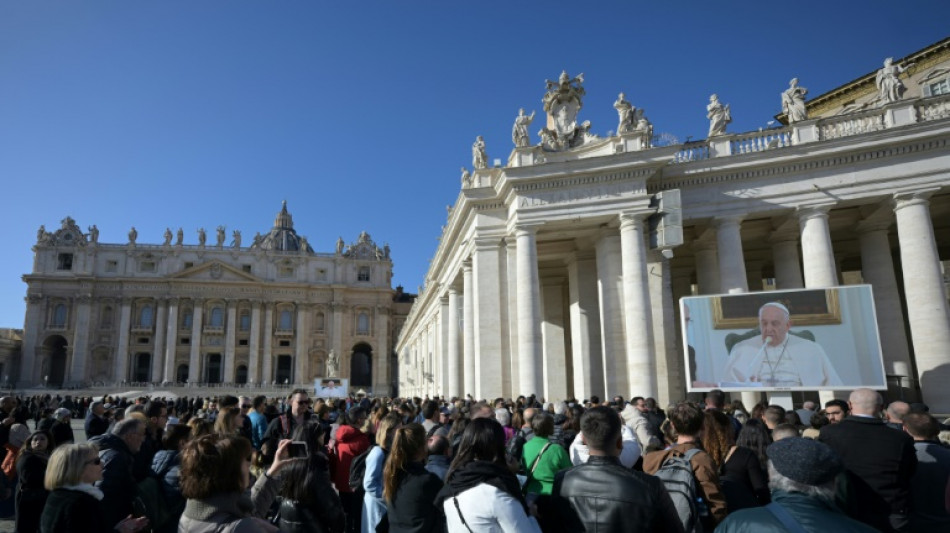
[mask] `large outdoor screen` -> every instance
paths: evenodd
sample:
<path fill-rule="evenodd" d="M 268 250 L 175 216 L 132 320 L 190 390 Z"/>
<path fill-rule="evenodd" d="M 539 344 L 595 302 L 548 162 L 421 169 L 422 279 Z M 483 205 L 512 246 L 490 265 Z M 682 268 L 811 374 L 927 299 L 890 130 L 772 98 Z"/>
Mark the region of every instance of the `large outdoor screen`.
<path fill-rule="evenodd" d="M 315 378 L 314 383 L 314 396 L 320 398 L 344 398 L 348 396 L 348 379 L 330 378 Z"/>
<path fill-rule="evenodd" d="M 729 391 L 850 390 L 858 387 L 887 388 L 872 291 L 869 284 L 829 288 L 686 297 L 680 299 L 688 391 L 706 391 L 716 388 Z"/>

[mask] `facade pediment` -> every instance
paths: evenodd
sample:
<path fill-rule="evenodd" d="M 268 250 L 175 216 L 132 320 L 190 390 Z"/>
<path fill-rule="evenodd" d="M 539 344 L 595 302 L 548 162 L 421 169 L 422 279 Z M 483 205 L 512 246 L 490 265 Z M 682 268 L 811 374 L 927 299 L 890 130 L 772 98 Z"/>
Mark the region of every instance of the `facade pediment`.
<path fill-rule="evenodd" d="M 171 276 L 170 278 L 186 280 L 203 280 L 226 281 L 242 281 L 261 282 L 262 280 L 248 273 L 244 272 L 224 263 L 217 261 L 210 261 L 185 269 L 178 273 Z"/>

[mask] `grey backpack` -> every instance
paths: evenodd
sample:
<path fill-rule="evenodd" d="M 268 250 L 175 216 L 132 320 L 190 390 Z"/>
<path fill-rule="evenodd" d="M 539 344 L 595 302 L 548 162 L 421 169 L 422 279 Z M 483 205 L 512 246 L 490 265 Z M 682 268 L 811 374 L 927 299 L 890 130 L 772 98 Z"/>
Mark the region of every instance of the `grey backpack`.
<path fill-rule="evenodd" d="M 667 458 L 655 475 L 661 479 L 674 504 L 684 529 L 688 533 L 699 533 L 703 531 L 702 514 L 708 515 L 708 508 L 701 500 L 696 479 L 691 466 L 691 459 L 702 450 L 694 448 L 681 455 L 672 455 Z"/>

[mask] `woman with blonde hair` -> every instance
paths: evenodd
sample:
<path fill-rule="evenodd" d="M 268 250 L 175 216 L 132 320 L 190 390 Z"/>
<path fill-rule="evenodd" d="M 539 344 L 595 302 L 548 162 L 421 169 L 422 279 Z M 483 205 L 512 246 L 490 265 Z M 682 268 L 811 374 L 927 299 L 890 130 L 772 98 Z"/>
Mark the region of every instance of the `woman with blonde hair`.
<path fill-rule="evenodd" d="M 230 406 L 220 410 L 214 424 L 214 432 L 221 435 L 238 435 L 240 430 L 243 426 L 244 422 L 244 417 L 239 406 Z"/>
<path fill-rule="evenodd" d="M 98 448 L 91 444 L 66 444 L 57 448 L 50 458 L 45 475 L 44 486 L 50 493 L 40 519 L 40 530 L 45 533 L 99 533 L 117 530 L 121 533 L 135 533 L 147 527 L 149 521 L 144 517 L 138 518 L 126 517 L 113 526 L 102 522 L 103 513 L 100 504 L 104 494 L 92 484 L 102 479 L 102 464 L 98 454 Z"/>
<path fill-rule="evenodd" d="M 390 454 L 383 471 L 383 494 L 386 505 L 390 533 L 423 533 L 441 531 L 443 526 L 440 513 L 434 512 L 433 502 L 444 484 L 437 475 L 425 469 L 427 439 L 425 430 L 422 425 L 414 423 L 397 428 L 394 434 Z"/>
<path fill-rule="evenodd" d="M 383 417 L 380 422 L 375 436 L 377 445 L 369 451 L 365 461 L 365 471 L 363 481 L 363 487 L 365 491 L 362 513 L 361 528 L 362 533 L 373 533 L 386 512 L 386 504 L 383 498 L 383 468 L 387 458 L 395 429 L 401 424 L 401 418 L 398 412 L 393 412 Z"/>

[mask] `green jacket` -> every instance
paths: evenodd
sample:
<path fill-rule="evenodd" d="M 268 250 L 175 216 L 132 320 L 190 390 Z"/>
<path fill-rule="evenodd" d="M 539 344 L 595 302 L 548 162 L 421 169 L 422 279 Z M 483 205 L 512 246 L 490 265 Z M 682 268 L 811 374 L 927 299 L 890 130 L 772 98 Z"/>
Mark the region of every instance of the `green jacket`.
<path fill-rule="evenodd" d="M 573 466 L 568 454 L 564 448 L 557 443 L 551 442 L 548 438 L 535 436 L 524 445 L 522 459 L 525 471 L 529 471 L 535 459 L 547 443 L 551 443 L 538 462 L 533 474 L 529 474 L 529 479 L 525 485 L 525 492 L 548 495 L 552 493 L 554 478 L 557 472 Z"/>

